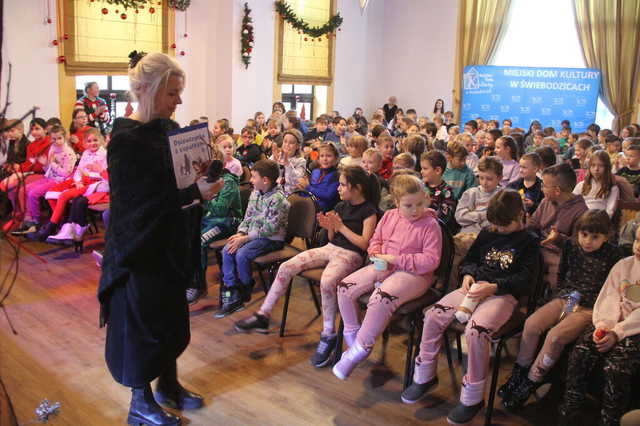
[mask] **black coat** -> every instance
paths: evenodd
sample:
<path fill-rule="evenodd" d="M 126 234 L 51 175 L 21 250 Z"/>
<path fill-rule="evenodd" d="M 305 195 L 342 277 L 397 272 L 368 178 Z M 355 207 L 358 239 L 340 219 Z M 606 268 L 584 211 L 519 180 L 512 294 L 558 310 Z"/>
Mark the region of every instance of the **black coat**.
<path fill-rule="evenodd" d="M 114 122 L 113 137 L 108 148 L 108 167 L 110 179 L 111 214 L 108 228 L 98 297 L 101 304 L 101 325 L 107 324 L 106 349 L 106 362 L 115 380 L 125 386 L 136 387 L 144 385 L 160 375 L 185 350 L 190 338 L 188 308 L 185 292 L 192 282 L 200 262 L 199 251 L 201 208 L 181 209 L 200 196 L 196 183 L 183 190 L 177 190 L 166 132 L 178 127 L 174 121 L 157 119 L 145 124 L 129 119 L 118 119 Z"/>

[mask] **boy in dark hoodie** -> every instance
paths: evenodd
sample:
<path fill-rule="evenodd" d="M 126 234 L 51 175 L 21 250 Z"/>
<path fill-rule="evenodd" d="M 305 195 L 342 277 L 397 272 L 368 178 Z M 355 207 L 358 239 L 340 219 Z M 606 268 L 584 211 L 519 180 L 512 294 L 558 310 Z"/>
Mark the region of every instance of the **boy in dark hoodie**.
<path fill-rule="evenodd" d="M 576 174 L 569 164 L 560 164 L 544 169 L 542 176 L 542 189 L 545 197 L 533 215 L 529 218 L 528 227 L 539 234 L 541 239 L 541 249 L 547 269 L 544 277 L 554 291 L 556 286 L 561 252 L 565 241 L 573 235 L 576 221 L 582 214 L 588 210 L 586 203 L 581 195 L 574 195 L 572 192 L 576 184 Z"/>

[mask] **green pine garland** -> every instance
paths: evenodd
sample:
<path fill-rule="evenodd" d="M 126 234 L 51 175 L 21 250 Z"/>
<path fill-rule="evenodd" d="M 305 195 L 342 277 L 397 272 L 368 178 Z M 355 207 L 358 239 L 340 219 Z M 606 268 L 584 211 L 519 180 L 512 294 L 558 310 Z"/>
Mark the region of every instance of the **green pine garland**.
<path fill-rule="evenodd" d="M 307 23 L 300 19 L 296 15 L 288 4 L 281 0 L 277 0 L 275 3 L 275 9 L 282 17 L 282 18 L 294 28 L 299 31 L 314 38 L 318 38 L 331 33 L 335 33 L 339 28 L 343 22 L 343 19 L 339 13 L 332 15 L 324 25 L 319 27 L 312 27 Z"/>
<path fill-rule="evenodd" d="M 251 53 L 253 48 L 254 42 L 254 38 L 253 21 L 250 15 L 251 11 L 248 6 L 248 3 L 244 3 L 244 16 L 242 21 L 241 32 L 241 57 L 246 69 L 247 69 L 251 61 Z"/>
<path fill-rule="evenodd" d="M 134 9 L 138 9 L 153 1 L 150 0 L 102 0 L 111 5 L 121 6 L 126 10 L 130 8 Z"/>
<path fill-rule="evenodd" d="M 184 11 L 190 6 L 191 0 L 169 0 L 168 5 L 172 8 L 182 11 Z"/>

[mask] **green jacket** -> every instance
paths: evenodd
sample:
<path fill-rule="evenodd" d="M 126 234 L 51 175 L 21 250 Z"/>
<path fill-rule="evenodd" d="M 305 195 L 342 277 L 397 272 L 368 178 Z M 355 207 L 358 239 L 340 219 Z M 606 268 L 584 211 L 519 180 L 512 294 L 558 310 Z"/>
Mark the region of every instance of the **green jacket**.
<path fill-rule="evenodd" d="M 205 212 L 204 217 L 206 219 L 215 217 L 218 218 L 235 218 L 241 220 L 243 216 L 242 207 L 239 189 L 239 177 L 231 173 L 223 173 L 224 185 L 216 197 L 211 200 L 204 203 Z"/>

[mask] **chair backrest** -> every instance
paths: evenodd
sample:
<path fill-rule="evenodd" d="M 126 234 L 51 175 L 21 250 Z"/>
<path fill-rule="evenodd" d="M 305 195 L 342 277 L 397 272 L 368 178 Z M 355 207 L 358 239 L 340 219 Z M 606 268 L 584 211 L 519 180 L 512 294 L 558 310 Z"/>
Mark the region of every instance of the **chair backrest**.
<path fill-rule="evenodd" d="M 442 235 L 441 259 L 438 267 L 435 272 L 436 281 L 435 285 L 445 294 L 449 291 L 450 278 L 454 255 L 454 240 L 449 228 L 442 220 L 438 219 Z"/>
<path fill-rule="evenodd" d="M 246 212 L 249 200 L 253 189 L 252 185 L 248 182 L 244 182 L 240 184 L 239 193 L 240 191 L 240 197 L 243 215 Z"/>
<path fill-rule="evenodd" d="M 317 223 L 316 219 L 317 209 L 317 204 L 314 196 L 306 191 L 296 191 L 287 198 L 290 204 L 290 208 L 288 218 L 286 242 L 291 242 L 296 237 L 304 239 L 308 248 L 312 247 L 313 241 L 316 233 Z"/>
<path fill-rule="evenodd" d="M 243 173 L 240 179 L 240 182 L 243 183 L 248 183 L 251 177 L 251 172 L 249 168 L 250 167 L 244 166 L 242 168 Z"/>
<path fill-rule="evenodd" d="M 537 309 L 539 302 L 546 292 L 547 283 L 544 278 L 544 258 L 542 253 L 540 250 L 534 272 L 533 273 L 534 285 L 529 294 L 521 297 L 519 301 L 519 306 L 524 306 L 527 310 L 526 312 L 527 316 L 533 313 Z"/>

